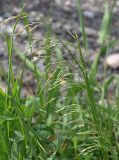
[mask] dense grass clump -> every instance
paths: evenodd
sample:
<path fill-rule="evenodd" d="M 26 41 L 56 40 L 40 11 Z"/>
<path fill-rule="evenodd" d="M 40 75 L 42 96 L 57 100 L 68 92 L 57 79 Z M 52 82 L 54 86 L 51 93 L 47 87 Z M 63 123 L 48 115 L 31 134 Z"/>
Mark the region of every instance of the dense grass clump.
<path fill-rule="evenodd" d="M 106 38 L 110 36 L 110 26 L 113 13 L 112 11 L 113 7 L 109 11 L 109 5 L 107 0 L 101 30 L 99 35 L 99 39 L 101 46 L 100 51 L 90 69 L 87 69 L 83 56 L 79 38 L 76 34 L 69 33 L 77 43 L 76 47 L 75 45 L 76 55 L 69 49 L 74 45 L 68 42 L 64 42 L 63 40 L 52 35 L 50 26 L 48 25 L 46 34 L 41 48 L 34 51 L 32 49 L 33 40 L 32 38 L 30 26 L 28 22 L 27 15 L 22 11 L 20 15 L 10 19 L 16 19 L 16 22 L 14 26 L 12 35 L 6 34 L 7 47 L 8 53 L 8 61 L 9 65 L 8 72 L 4 74 L 4 69 L 2 66 L 2 70 L 7 87 L 4 92 L 0 87 L 0 160 L 59 160 L 119 160 L 119 131 L 118 122 L 119 102 L 118 81 L 119 77 L 116 75 L 111 75 L 103 80 L 102 82 L 98 82 L 96 78 L 100 57 L 106 54 L 109 48 L 113 48 L 118 41 L 113 41 L 105 42 Z M 43 57 L 45 67 L 44 71 L 40 71 L 35 63 L 31 61 L 15 46 L 14 40 L 17 25 L 20 19 L 22 19 L 26 29 L 30 52 L 35 54 L 42 50 L 44 52 L 38 57 Z M 21 94 L 25 65 L 32 71 L 37 83 L 36 86 L 36 95 L 22 98 Z M 14 75 L 12 64 L 13 50 L 17 54 L 22 61 L 22 65 L 21 65 L 17 76 Z M 82 30 L 83 40 L 83 44 L 87 53 L 88 47 L 87 41 L 80 4 L 79 2 L 79 17 Z M 109 86 L 114 84 L 113 101 L 110 98 Z M 66 60 L 63 56 L 61 48 L 66 52 L 68 57 L 70 57 L 71 62 Z M 106 77 L 106 68 L 104 71 Z M 7 23 L 6 19 L 3 23 Z"/>

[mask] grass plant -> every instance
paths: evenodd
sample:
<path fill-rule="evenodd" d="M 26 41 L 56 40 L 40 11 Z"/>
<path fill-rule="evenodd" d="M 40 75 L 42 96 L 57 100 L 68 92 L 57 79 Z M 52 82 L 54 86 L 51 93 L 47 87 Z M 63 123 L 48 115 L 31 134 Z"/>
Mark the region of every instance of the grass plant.
<path fill-rule="evenodd" d="M 71 34 L 77 43 L 76 49 L 76 54 L 72 53 L 68 43 L 59 38 L 53 37 L 50 25 L 48 25 L 44 39 L 44 47 L 42 48 L 44 55 L 45 71 L 40 71 L 36 63 L 30 61 L 26 55 L 22 53 L 22 51 L 15 46 L 14 39 L 18 22 L 22 18 L 27 33 L 27 37 L 31 53 L 33 52 L 32 46 L 33 40 L 30 31 L 30 27 L 26 13 L 22 11 L 19 16 L 12 18 L 16 21 L 14 26 L 12 35 L 6 34 L 6 39 L 8 54 L 8 60 L 9 66 L 7 74 L 5 72 L 3 67 L 1 67 L 7 87 L 5 91 L 0 87 L 0 160 L 119 160 L 119 125 L 118 121 L 119 115 L 119 85 L 118 81 L 119 79 L 118 75 L 112 75 L 106 78 L 102 82 L 98 82 L 96 78 L 97 70 L 99 64 L 99 60 L 102 55 L 102 50 L 105 55 L 108 48 L 114 48 L 117 43 L 118 45 L 118 40 L 106 42 L 104 41 L 109 34 L 109 33 L 113 11 L 109 12 L 109 5 L 107 0 L 106 3 L 106 8 L 102 22 L 102 25 L 99 38 L 101 45 L 100 51 L 91 68 L 87 68 L 83 56 L 82 47 L 80 44 L 80 40 L 76 34 Z M 23 85 L 23 78 L 25 74 L 24 70 L 26 65 L 32 72 L 37 81 L 36 94 L 32 96 L 22 98 L 21 93 Z M 22 60 L 22 64 L 17 75 L 14 75 L 13 64 L 13 53 L 17 53 L 18 57 Z M 80 20 L 83 37 L 83 43 L 84 47 L 88 52 L 87 41 L 81 9 L 79 6 Z M 67 56 L 71 58 L 72 62 L 67 61 L 63 56 L 61 47 L 67 54 Z M 75 80 L 75 73 L 72 65 L 76 66 L 79 80 Z M 109 92 L 110 85 L 114 86 L 113 95 Z M 7 23 L 6 19 L 3 23 Z M 104 24 L 106 20 L 106 27 Z"/>

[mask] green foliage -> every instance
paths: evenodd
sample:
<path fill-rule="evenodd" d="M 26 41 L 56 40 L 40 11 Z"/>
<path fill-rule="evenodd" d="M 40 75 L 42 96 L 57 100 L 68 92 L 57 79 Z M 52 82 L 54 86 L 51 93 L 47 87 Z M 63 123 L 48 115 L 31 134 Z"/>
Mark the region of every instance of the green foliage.
<path fill-rule="evenodd" d="M 14 41 L 14 37 L 6 34 L 9 62 L 9 66 L 8 75 L 5 80 L 6 80 L 7 90 L 4 92 L 0 87 L 0 159 L 5 160 L 61 160 L 118 160 L 119 154 L 119 145 L 118 141 L 119 135 L 119 126 L 118 128 L 119 112 L 119 86 L 118 82 L 119 78 L 118 76 L 110 76 L 101 83 L 97 83 L 96 76 L 99 59 L 103 52 L 105 55 L 108 45 L 112 48 L 119 42 L 117 41 L 109 42 L 109 44 L 105 44 L 101 48 L 97 58 L 89 71 L 88 72 L 83 57 L 83 55 L 79 40 L 77 35 L 72 35 L 77 43 L 77 55 L 74 55 L 69 48 L 69 44 L 59 39 L 53 43 L 57 43 L 52 48 L 52 37 L 50 25 L 47 26 L 46 35 L 44 38 L 45 42 L 44 53 L 45 51 L 45 70 L 43 73 L 38 69 L 36 64 L 30 61 L 20 50 L 16 49 L 13 43 Z M 37 81 L 37 91 L 35 95 L 21 99 L 22 81 L 25 64 L 32 72 Z M 12 64 L 12 57 L 14 48 L 23 62 L 24 66 L 20 69 L 20 73 L 16 76 L 14 76 Z M 101 28 L 101 41 L 108 34 L 107 27 L 111 23 L 106 23 L 106 27 L 107 28 Z M 63 48 L 72 60 L 71 64 L 64 59 L 61 48 L 61 43 Z M 112 104 L 110 97 L 109 86 L 114 84 L 115 90 Z M 32 42 L 32 36 L 31 38 L 29 27 L 26 27 L 29 45 L 31 46 Z M 72 62 L 77 68 L 78 76 L 80 76 L 80 80 L 76 80 L 74 71 L 72 67 Z M 26 16 L 23 19 L 25 26 L 28 26 L 28 20 L 25 12 L 20 14 Z M 102 21 L 107 20 L 107 9 Z M 13 31 L 14 34 L 19 18 L 16 21 Z M 84 34 L 84 43 L 86 48 L 85 33 Z M 82 22 L 82 31 L 84 32 L 84 27 Z M 102 34 L 102 29 L 105 33 Z M 80 17 L 81 21 L 83 22 L 82 18 Z"/>

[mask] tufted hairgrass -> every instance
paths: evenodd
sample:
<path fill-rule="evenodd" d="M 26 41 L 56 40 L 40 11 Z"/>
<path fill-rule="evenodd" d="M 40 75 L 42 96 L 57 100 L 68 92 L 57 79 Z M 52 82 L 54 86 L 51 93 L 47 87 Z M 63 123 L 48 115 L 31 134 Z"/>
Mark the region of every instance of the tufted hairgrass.
<path fill-rule="evenodd" d="M 53 35 L 49 24 L 46 30 L 46 34 L 44 38 L 43 57 L 45 63 L 45 67 L 44 71 L 40 71 L 35 62 L 29 60 L 15 45 L 14 40 L 14 36 L 16 32 L 16 28 L 21 16 L 26 29 L 28 42 L 31 53 L 33 52 L 32 45 L 33 41 L 32 36 L 30 33 L 30 26 L 27 18 L 27 14 L 22 11 L 19 17 L 13 17 L 17 20 L 14 26 L 12 35 L 6 34 L 6 38 L 8 54 L 8 60 L 9 66 L 7 76 L 4 72 L 4 68 L 2 67 L 7 88 L 5 92 L 1 87 L 0 90 L 0 160 L 34 160 L 32 159 L 39 160 L 118 160 L 119 154 L 119 145 L 118 141 L 119 135 L 118 119 L 119 107 L 119 85 L 118 81 L 119 79 L 118 75 L 111 75 L 103 80 L 101 83 L 96 80 L 97 69 L 99 65 L 99 60 L 103 49 L 103 54 L 105 54 L 110 44 L 114 44 L 110 46 L 113 48 L 118 41 L 108 43 L 104 44 L 105 37 L 109 32 L 110 24 L 110 17 L 107 21 L 108 27 L 104 28 L 103 25 L 108 10 L 106 10 L 103 19 L 99 39 L 102 44 L 98 56 L 92 65 L 91 69 L 87 68 L 84 60 L 79 38 L 76 34 L 72 35 L 77 44 L 76 49 L 75 47 L 76 52 L 75 56 L 70 49 L 71 44 L 60 39 L 52 36 Z M 36 90 L 36 94 L 32 96 L 24 98 L 21 96 L 23 76 L 25 76 L 24 69 L 26 65 L 32 72 L 37 82 Z M 14 50 L 22 61 L 22 65 L 20 67 L 18 75 L 14 75 L 13 66 L 13 52 Z M 72 61 L 71 62 L 64 59 L 61 47 L 65 51 Z M 84 36 L 84 48 L 86 48 L 85 30 L 82 21 L 82 29 Z M 109 90 L 111 84 L 114 88 L 112 94 Z M 78 74 L 78 81 L 75 74 Z M 108 16 L 112 17 L 112 12 Z M 84 19 L 80 17 L 81 21 Z"/>

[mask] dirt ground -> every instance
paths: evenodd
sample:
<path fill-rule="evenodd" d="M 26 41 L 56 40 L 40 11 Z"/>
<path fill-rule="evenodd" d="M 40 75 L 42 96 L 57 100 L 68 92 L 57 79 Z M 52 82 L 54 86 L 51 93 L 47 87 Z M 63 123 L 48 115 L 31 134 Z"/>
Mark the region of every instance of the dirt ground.
<path fill-rule="evenodd" d="M 32 23 L 35 21 L 40 22 L 41 18 L 46 22 L 49 15 L 49 10 L 51 10 L 50 17 L 51 25 L 53 33 L 57 35 L 62 37 L 63 39 L 73 41 L 71 36 L 67 33 L 67 31 L 71 31 L 72 33 L 76 33 L 81 37 L 77 7 L 77 0 L 25 0 L 24 2 L 25 6 L 25 10 L 27 11 L 29 18 L 29 22 Z M 98 35 L 101 25 L 101 20 L 103 15 L 104 7 L 104 0 L 81 0 L 81 5 L 83 12 L 85 22 L 88 44 L 89 52 L 87 60 L 88 61 L 92 62 L 99 48 Z M 3 20 L 12 16 L 17 15 L 20 13 L 22 4 L 17 0 L 1 0 L 0 9 L 0 22 L 1 24 Z M 0 25 L 0 59 L 2 62 L 4 69 L 7 70 L 8 66 L 8 59 L 6 47 L 4 38 L 2 38 L 3 34 L 5 37 L 6 29 L 9 34 L 13 33 L 12 32 L 12 24 L 11 22 L 5 25 Z M 113 39 L 118 39 L 119 33 L 119 18 L 118 20 L 119 14 L 118 10 L 119 4 L 119 0 L 117 0 L 115 9 L 114 10 L 114 14 L 111 32 Z M 33 94 L 31 89 L 34 85 L 35 84 L 33 76 L 31 76 L 31 72 L 27 70 L 26 75 L 24 79 L 24 85 L 26 89 L 24 90 L 23 95 L 24 96 L 31 94 Z M 39 25 L 33 33 L 35 36 L 39 37 L 39 39 L 45 35 L 46 30 L 45 30 L 43 25 Z M 25 50 L 25 38 L 24 36 L 20 39 L 16 39 L 16 44 L 22 51 Z M 20 61 L 14 52 L 13 61 L 13 63 L 14 71 L 17 72 L 19 68 Z M 116 47 L 116 48 L 110 51 L 110 54 L 119 52 L 119 47 Z M 18 28 L 22 28 L 24 24 L 20 23 L 19 22 Z M 38 62 L 41 70 L 42 66 L 42 62 Z M 2 81 L 0 85 L 5 86 L 4 81 Z M 102 62 L 103 64 L 103 58 L 102 60 L 101 64 Z M 101 67 L 103 65 L 100 65 L 100 69 Z"/>

